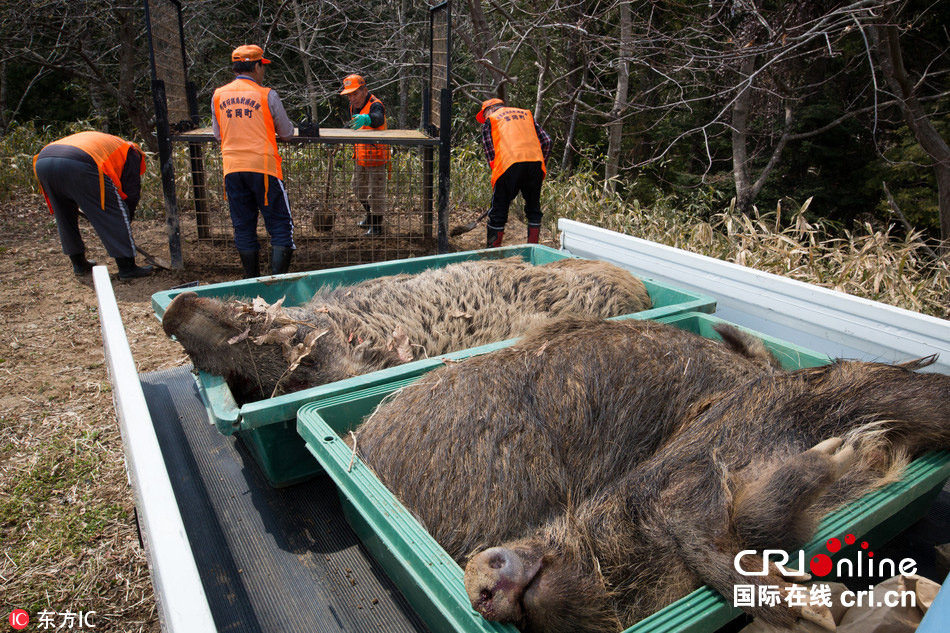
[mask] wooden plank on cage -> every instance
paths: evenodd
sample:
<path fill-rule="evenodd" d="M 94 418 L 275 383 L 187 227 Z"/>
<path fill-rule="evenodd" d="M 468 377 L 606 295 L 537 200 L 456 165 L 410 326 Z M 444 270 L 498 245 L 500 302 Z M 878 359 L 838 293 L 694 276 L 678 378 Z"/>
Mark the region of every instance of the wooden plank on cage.
<path fill-rule="evenodd" d="M 320 137 L 312 137 L 294 138 L 294 142 L 327 143 L 366 143 L 371 142 L 398 145 L 402 144 L 415 146 L 424 145 L 437 145 L 440 141 L 418 130 L 389 129 L 385 130 L 353 130 L 346 128 L 320 128 Z M 214 141 L 211 127 L 205 127 L 192 130 L 174 135 L 171 140 L 192 142 L 199 141 Z"/>
<path fill-rule="evenodd" d="M 192 119 L 187 92 L 185 56 L 182 44 L 182 37 L 178 3 L 167 0 L 150 0 L 148 4 L 150 29 L 154 67 L 154 78 L 165 83 L 166 106 L 170 127 L 182 126 L 186 128 L 190 125 Z"/>

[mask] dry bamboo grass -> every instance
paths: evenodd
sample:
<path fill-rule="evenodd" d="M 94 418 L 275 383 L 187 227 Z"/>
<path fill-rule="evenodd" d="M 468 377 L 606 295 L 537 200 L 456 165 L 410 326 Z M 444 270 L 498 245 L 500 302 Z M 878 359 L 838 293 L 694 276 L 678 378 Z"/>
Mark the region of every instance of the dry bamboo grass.
<path fill-rule="evenodd" d="M 732 206 L 707 221 L 691 218 L 685 213 L 667 209 L 646 209 L 601 195 L 595 205 L 590 188 L 571 184 L 562 198 L 570 209 L 562 215 L 609 229 L 705 255 L 895 306 L 945 319 L 950 317 L 950 261 L 946 256 L 935 259 L 932 255 L 934 248 L 925 242 L 921 233 L 913 230 L 899 235 L 894 224 L 879 228 L 866 222 L 854 230 L 838 230 L 828 221 L 807 219 L 806 214 L 810 200 L 783 219 L 781 206 L 767 215 L 741 213 Z"/>

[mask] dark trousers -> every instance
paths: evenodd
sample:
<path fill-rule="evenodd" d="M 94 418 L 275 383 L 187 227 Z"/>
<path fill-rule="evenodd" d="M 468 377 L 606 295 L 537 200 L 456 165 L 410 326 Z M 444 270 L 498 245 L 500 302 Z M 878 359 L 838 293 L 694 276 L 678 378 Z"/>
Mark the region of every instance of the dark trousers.
<path fill-rule="evenodd" d="M 262 217 L 273 248 L 277 246 L 294 249 L 293 232 L 293 222 L 288 199 L 282 181 L 275 177 L 256 172 L 233 172 L 225 175 L 225 187 L 234 234 L 234 242 L 238 251 L 252 251 L 261 250 L 257 235 L 258 213 Z M 267 189 L 265 197 L 265 176 L 267 180 Z"/>
<path fill-rule="evenodd" d="M 542 215 L 540 204 L 540 194 L 544 176 L 541 162 L 523 162 L 513 164 L 497 179 L 493 192 L 487 227 L 494 230 L 503 230 L 507 222 L 510 204 L 520 192 L 525 202 L 524 209 L 528 227 L 540 227 Z"/>
<path fill-rule="evenodd" d="M 110 257 L 135 257 L 136 253 L 132 236 L 128 209 L 111 179 L 106 175 L 103 180 L 105 191 L 105 204 L 103 209 L 98 168 L 94 165 L 83 161 L 60 157 L 47 157 L 36 160 L 36 174 L 55 217 L 57 227 L 64 254 L 73 255 L 84 253 L 86 249 L 78 224 L 80 210 L 86 216 L 105 248 Z"/>

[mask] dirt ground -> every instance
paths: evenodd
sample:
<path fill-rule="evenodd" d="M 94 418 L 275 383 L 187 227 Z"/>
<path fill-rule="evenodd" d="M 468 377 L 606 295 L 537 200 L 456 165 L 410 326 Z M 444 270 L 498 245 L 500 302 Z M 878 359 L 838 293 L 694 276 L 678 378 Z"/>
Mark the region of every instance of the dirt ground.
<path fill-rule="evenodd" d="M 122 442 L 115 416 L 108 373 L 104 361 L 95 294 L 91 276 L 74 277 L 68 258 L 63 255 L 52 216 L 37 195 L 26 195 L 0 205 L 0 545 L 0 608 L 4 619 L 14 608 L 26 609 L 35 623 L 41 611 L 54 626 L 67 622 L 68 613 L 95 611 L 96 631 L 160 631 L 146 558 L 137 535 L 132 494 L 125 472 Z M 137 368 L 142 373 L 188 363 L 179 345 L 165 337 L 150 305 L 151 294 L 188 282 L 209 283 L 236 279 L 232 260 L 228 267 L 216 266 L 213 258 L 237 258 L 233 250 L 221 249 L 215 254 L 197 246 L 193 221 L 182 220 L 183 271 L 160 270 L 146 279 L 112 282 Z M 138 243 L 150 253 L 168 258 L 164 221 L 135 220 L 132 230 Z M 108 266 L 113 276 L 118 270 L 87 223 L 80 221 L 90 258 Z M 451 251 L 483 248 L 485 232 L 483 221 L 475 230 L 450 240 Z M 512 216 L 506 231 L 507 243 L 520 243 L 527 230 Z M 450 227 L 474 221 L 477 210 L 470 215 L 450 218 Z M 548 229 L 542 230 L 542 244 L 557 246 Z"/>

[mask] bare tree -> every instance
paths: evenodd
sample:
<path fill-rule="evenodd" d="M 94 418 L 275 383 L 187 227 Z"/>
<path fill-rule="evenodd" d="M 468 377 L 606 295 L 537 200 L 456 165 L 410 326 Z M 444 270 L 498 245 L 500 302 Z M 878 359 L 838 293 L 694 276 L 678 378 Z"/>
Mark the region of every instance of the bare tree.
<path fill-rule="evenodd" d="M 605 179 L 607 187 L 612 191 L 616 184 L 616 178 L 619 173 L 620 150 L 622 142 L 623 124 L 623 115 L 627 107 L 630 77 L 630 60 L 632 56 L 632 20 L 630 2 L 621 2 L 619 6 L 620 28 L 619 54 L 617 62 L 617 87 L 613 106 L 610 113 L 611 120 L 608 125 L 608 147 L 606 161 Z"/>
<path fill-rule="evenodd" d="M 897 22 L 897 9 L 892 6 L 884 6 L 880 19 L 867 27 L 866 31 L 880 66 L 880 70 L 908 127 L 922 148 L 932 160 L 936 179 L 942 244 L 942 252 L 950 250 L 950 148 L 944 138 L 939 134 L 921 100 L 920 94 L 927 82 L 929 67 L 924 70 L 915 82 L 905 65 L 900 36 L 900 28 Z"/>
<path fill-rule="evenodd" d="M 79 3 L 62 0 L 39 0 L 29 3 L 7 3 L 0 11 L 0 25 L 3 35 L 0 39 L 0 61 L 27 64 L 37 69 L 37 76 L 47 72 L 55 72 L 87 86 L 91 93 L 103 94 L 111 103 L 101 102 L 101 109 L 125 115 L 138 132 L 141 139 L 153 149 L 156 145 L 152 134 L 152 113 L 148 94 L 142 89 L 147 83 L 147 56 L 142 39 L 143 19 L 141 4 L 133 0 L 97 0 Z M 21 98 L 40 98 L 30 92 L 31 84 Z"/>

